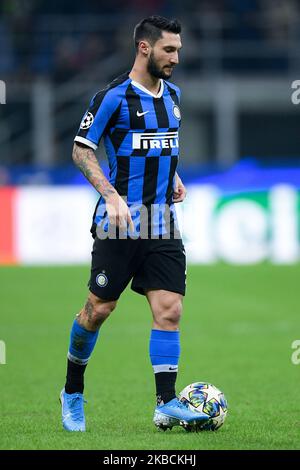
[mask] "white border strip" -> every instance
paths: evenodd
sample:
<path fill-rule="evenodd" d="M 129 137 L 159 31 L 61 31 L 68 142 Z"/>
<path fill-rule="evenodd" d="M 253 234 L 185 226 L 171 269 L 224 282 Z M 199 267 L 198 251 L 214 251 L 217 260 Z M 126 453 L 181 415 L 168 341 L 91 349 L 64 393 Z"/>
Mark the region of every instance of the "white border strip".
<path fill-rule="evenodd" d="M 133 80 L 131 80 L 132 85 L 133 85 L 151 96 L 155 98 L 159 98 L 162 96 L 164 89 L 164 83 L 162 79 L 160 79 L 160 89 L 158 94 L 156 95 L 148 90 L 148 89 L 144 87 L 144 86 Z"/>
<path fill-rule="evenodd" d="M 94 150 L 95 150 L 99 147 L 98 146 L 89 140 L 80 136 L 76 136 L 74 140 L 76 142 L 84 143 L 86 145 L 90 147 Z"/>
<path fill-rule="evenodd" d="M 76 364 L 85 365 L 88 363 L 89 359 L 90 358 L 85 359 L 81 359 L 74 356 L 69 352 L 68 351 L 67 357 L 70 361 Z"/>
<path fill-rule="evenodd" d="M 159 365 L 154 365 L 153 367 L 154 373 L 165 372 L 178 372 L 178 366 L 169 364 L 163 364 Z"/>

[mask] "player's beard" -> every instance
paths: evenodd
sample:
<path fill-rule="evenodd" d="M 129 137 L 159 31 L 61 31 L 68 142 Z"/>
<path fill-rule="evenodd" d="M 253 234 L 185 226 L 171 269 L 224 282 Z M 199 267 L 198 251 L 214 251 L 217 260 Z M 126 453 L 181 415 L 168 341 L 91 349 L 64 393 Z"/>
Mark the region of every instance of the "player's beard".
<path fill-rule="evenodd" d="M 173 69 L 173 68 L 174 67 L 167 69 L 171 71 L 168 73 L 163 69 L 165 68 L 159 68 L 156 60 L 155 60 L 153 52 L 151 52 L 149 58 L 147 66 L 147 70 L 150 75 L 156 78 L 165 79 L 167 79 L 171 77 Z"/>

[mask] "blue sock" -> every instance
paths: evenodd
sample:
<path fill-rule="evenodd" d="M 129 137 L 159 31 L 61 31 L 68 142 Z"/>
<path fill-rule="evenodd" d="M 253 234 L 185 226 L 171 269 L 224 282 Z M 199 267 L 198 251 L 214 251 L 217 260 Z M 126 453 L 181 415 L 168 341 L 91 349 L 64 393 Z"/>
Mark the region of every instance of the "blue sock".
<path fill-rule="evenodd" d="M 70 340 L 70 344 L 68 354 L 68 359 L 72 362 L 82 365 L 87 365 L 88 361 L 96 343 L 99 334 L 99 330 L 94 332 L 86 330 L 85 328 L 78 324 L 77 320 L 74 320 L 71 332 Z"/>
<path fill-rule="evenodd" d="M 176 397 L 175 386 L 177 375 L 179 358 L 180 356 L 180 335 L 179 331 L 173 331 L 157 330 L 153 329 L 151 332 L 149 352 L 151 361 L 155 375 L 157 403 L 159 404 L 166 403 Z"/>
<path fill-rule="evenodd" d="M 84 387 L 84 373 L 90 356 L 96 343 L 99 331 L 93 332 L 87 330 L 78 324 L 77 320 L 75 320 L 72 327 L 71 333 L 69 350 L 67 355 L 68 359 L 67 372 L 65 388 L 66 393 L 70 394 L 75 393 L 83 393 Z"/>

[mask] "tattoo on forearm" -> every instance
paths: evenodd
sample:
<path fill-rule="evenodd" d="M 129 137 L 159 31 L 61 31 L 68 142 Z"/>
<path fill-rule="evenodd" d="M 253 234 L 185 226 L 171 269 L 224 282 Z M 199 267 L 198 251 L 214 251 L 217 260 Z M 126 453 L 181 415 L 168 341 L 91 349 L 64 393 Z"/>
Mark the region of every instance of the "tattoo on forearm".
<path fill-rule="evenodd" d="M 88 180 L 95 188 L 104 198 L 112 194 L 116 193 L 116 191 L 106 178 L 98 162 L 93 150 L 87 147 L 80 146 L 75 143 L 73 149 L 73 159 L 75 163 Z"/>

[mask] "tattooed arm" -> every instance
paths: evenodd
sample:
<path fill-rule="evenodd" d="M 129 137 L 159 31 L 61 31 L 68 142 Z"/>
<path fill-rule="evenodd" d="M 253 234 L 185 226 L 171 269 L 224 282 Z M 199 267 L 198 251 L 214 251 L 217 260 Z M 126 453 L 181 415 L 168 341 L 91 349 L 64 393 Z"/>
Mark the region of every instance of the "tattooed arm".
<path fill-rule="evenodd" d="M 73 149 L 72 157 L 75 164 L 81 171 L 88 180 L 92 185 L 105 199 L 111 195 L 117 193 L 113 186 L 109 182 L 105 176 L 99 164 L 95 154 L 93 150 L 87 146 L 75 142 Z"/>
<path fill-rule="evenodd" d="M 110 222 L 119 226 L 120 227 L 126 227 L 127 223 L 133 228 L 133 224 L 128 206 L 120 196 L 114 187 L 109 182 L 105 176 L 99 164 L 93 149 L 87 146 L 74 142 L 72 157 L 75 164 L 80 170 L 96 190 L 102 195 L 106 202 L 106 207 Z"/>

